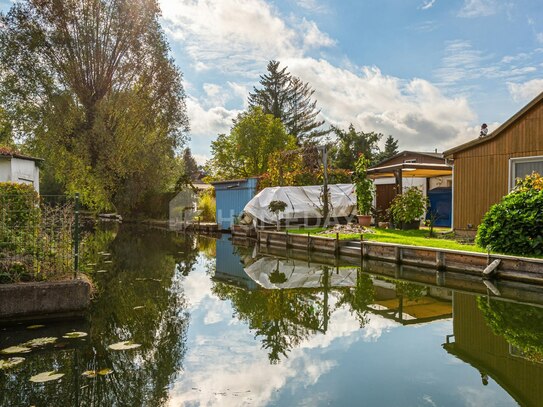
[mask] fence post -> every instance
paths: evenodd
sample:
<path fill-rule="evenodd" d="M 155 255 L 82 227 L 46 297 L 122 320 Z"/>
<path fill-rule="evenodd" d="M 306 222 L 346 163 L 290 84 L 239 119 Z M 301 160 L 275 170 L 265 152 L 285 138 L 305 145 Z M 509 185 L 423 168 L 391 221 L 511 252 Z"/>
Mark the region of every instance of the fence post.
<path fill-rule="evenodd" d="M 78 275 L 79 269 L 79 197 L 79 193 L 75 193 L 75 205 L 74 209 L 75 211 L 74 215 L 75 220 L 74 231 L 74 279 L 76 279 Z"/>

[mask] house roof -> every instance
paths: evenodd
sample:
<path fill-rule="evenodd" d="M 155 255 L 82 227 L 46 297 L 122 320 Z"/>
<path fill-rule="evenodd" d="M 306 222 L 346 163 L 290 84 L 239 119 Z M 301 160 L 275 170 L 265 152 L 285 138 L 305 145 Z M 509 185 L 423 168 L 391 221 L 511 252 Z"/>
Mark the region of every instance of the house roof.
<path fill-rule="evenodd" d="M 370 168 L 367 171 L 368 177 L 371 179 L 395 177 L 395 172 L 400 171 L 402 172 L 402 178 L 429 178 L 441 176 L 447 176 L 452 174 L 452 167 L 445 164 L 434 164 L 412 163 L 402 163 L 394 165 Z"/>
<path fill-rule="evenodd" d="M 0 145 L 0 158 L 7 158 L 9 159 L 14 158 L 39 162 L 43 161 L 43 159 L 29 156 L 18 153 L 17 151 L 9 147 L 1 147 Z"/>
<path fill-rule="evenodd" d="M 543 100 L 543 92 L 537 96 L 530 102 L 495 130 L 487 136 L 478 138 L 448 150 L 443 153 L 445 157 L 449 158 L 455 153 L 469 149 L 476 146 L 487 142 L 495 138 L 505 131 L 508 127 L 518 120 L 532 108 Z"/>
<path fill-rule="evenodd" d="M 381 166 L 389 161 L 401 156 L 406 155 L 412 154 L 413 155 L 421 155 L 430 157 L 435 158 L 443 158 L 443 154 L 442 153 L 434 152 L 428 152 L 414 151 L 404 150 L 391 157 L 385 159 L 376 164 L 371 168 L 373 168 Z"/>

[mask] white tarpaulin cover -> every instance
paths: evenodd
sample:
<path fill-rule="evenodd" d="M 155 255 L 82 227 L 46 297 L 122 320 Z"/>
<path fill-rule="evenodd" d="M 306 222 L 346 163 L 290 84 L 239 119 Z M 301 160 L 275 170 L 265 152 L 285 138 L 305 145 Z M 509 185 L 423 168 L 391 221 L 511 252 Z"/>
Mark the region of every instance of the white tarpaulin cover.
<path fill-rule="evenodd" d="M 258 260 L 244 269 L 247 275 L 265 289 L 317 288 L 323 286 L 324 282 L 324 270 L 322 266 L 308 266 L 308 263 L 304 261 L 280 259 L 279 258 L 263 257 Z M 329 276 L 328 283 L 330 287 L 353 287 L 356 285 L 357 273 L 357 268 L 341 268 L 337 272 L 328 270 Z M 281 281 L 273 283 L 274 275 Z"/>
<path fill-rule="evenodd" d="M 273 224 L 277 222 L 276 215 L 269 211 L 268 207 L 271 201 L 282 201 L 288 203 L 285 211 L 279 213 L 279 220 L 287 219 L 308 218 L 322 218 L 321 210 L 322 206 L 322 200 L 321 196 L 323 186 L 303 186 L 269 187 L 264 189 L 248 202 L 244 209 L 245 213 L 250 215 L 254 219 Z M 331 217 L 346 217 L 352 215 L 356 215 L 356 204 L 357 202 L 353 184 L 334 184 L 329 186 L 331 209 L 329 215 Z"/>

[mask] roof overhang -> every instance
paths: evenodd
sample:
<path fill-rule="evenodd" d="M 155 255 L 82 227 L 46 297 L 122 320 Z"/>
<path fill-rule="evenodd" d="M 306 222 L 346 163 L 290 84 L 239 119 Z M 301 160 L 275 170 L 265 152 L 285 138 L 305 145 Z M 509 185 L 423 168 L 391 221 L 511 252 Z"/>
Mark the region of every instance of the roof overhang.
<path fill-rule="evenodd" d="M 433 164 L 411 163 L 404 163 L 400 164 L 367 169 L 368 178 L 372 179 L 387 178 L 394 177 L 399 173 L 401 173 L 402 178 L 429 178 L 452 175 L 452 167 L 445 164 Z"/>

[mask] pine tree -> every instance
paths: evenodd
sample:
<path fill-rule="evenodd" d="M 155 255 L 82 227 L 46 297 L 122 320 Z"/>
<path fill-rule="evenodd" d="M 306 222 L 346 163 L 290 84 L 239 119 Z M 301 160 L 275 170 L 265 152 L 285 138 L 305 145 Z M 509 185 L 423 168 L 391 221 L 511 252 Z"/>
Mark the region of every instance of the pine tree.
<path fill-rule="evenodd" d="M 183 153 L 183 161 L 184 173 L 187 178 L 193 181 L 197 179 L 199 174 L 198 165 L 191 152 L 191 148 L 186 147 Z"/>
<path fill-rule="evenodd" d="M 305 138 L 321 136 L 327 134 L 328 130 L 318 130 L 325 123 L 316 119 L 320 111 L 316 106 L 317 102 L 311 99 L 315 91 L 306 83 L 299 78 L 292 76 L 287 70 L 287 66 L 281 69 L 279 61 L 270 61 L 267 66 L 268 73 L 260 76 L 260 89 L 255 88 L 248 98 L 250 107 L 260 106 L 265 113 L 280 119 L 285 126 L 288 133 L 296 137 L 300 145 Z"/>
<path fill-rule="evenodd" d="M 384 148 L 384 150 L 378 154 L 375 158 L 375 163 L 378 163 L 392 157 L 397 154 L 398 154 L 399 150 L 398 149 L 398 140 L 396 140 L 390 135 L 389 135 L 386 140 Z"/>

